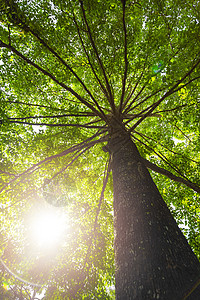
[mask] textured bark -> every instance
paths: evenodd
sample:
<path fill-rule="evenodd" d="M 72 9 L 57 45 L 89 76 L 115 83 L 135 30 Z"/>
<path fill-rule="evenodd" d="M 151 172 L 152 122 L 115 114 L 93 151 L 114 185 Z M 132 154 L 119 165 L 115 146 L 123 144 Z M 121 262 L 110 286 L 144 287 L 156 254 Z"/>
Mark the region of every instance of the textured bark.
<path fill-rule="evenodd" d="M 108 143 L 107 147 L 112 157 L 112 166 L 114 193 L 114 206 L 115 252 L 116 300 L 130 300 L 134 299 L 143 300 L 149 299 L 176 300 L 183 299 L 196 283 L 200 277 L 200 264 L 177 225 L 159 192 L 141 158 L 139 152 L 127 133 L 119 126 L 113 123 L 115 128 L 112 132 L 111 137 Z M 197 288 L 193 294 L 188 299 L 193 300 L 197 299 Z"/>

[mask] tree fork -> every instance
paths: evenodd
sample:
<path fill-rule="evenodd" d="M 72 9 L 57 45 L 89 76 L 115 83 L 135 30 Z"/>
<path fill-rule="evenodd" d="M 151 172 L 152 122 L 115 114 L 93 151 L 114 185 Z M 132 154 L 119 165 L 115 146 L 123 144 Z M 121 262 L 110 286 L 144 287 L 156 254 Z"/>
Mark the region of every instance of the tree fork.
<path fill-rule="evenodd" d="M 129 135 L 122 126 L 113 119 L 111 122 L 111 127 L 110 140 L 104 150 L 108 150 L 112 158 L 112 170 L 113 176 L 114 198 L 115 261 L 116 297 L 117 300 L 147 300 L 152 299 L 173 300 L 186 299 L 194 300 L 198 299 L 197 294 L 200 293 L 200 286 L 193 288 L 200 278 L 200 264 L 197 258 L 192 251 L 186 239 L 180 230 L 152 179 L 135 145 L 132 141 Z"/>

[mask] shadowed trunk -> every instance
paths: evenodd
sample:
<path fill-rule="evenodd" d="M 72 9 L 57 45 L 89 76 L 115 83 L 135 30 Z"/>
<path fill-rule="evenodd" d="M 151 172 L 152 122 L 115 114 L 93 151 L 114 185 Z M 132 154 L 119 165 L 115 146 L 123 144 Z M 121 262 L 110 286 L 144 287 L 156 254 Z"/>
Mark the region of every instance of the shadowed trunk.
<path fill-rule="evenodd" d="M 198 281 L 200 277 L 200 263 L 192 251 L 187 241 L 178 227 L 167 206 L 161 196 L 148 171 L 144 164 L 136 147 L 126 132 L 118 126 L 114 130 L 108 143 L 107 147 L 112 157 L 112 166 L 114 193 L 114 212 L 115 246 L 116 286 L 116 300 L 123 300 L 133 299 L 144 300 L 154 299 L 171 300 L 188 299 L 195 300 L 200 299 L 196 296 L 199 285 L 193 294 L 188 298 L 184 298 Z"/>

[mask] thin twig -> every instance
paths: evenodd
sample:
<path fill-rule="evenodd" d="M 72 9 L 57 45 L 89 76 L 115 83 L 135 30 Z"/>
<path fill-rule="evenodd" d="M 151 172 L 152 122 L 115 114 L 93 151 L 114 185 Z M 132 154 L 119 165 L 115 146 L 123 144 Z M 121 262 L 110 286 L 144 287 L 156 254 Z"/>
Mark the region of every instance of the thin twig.
<path fill-rule="evenodd" d="M 189 142 L 192 142 L 188 136 L 176 125 L 174 123 L 174 126 L 177 130 L 181 132 L 181 133 L 185 138 L 189 140 Z"/>

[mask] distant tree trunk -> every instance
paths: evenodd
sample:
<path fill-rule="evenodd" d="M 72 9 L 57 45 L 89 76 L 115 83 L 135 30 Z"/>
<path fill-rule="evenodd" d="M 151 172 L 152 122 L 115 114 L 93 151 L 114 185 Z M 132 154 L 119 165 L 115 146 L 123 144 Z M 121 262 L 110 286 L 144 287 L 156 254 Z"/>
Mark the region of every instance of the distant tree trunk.
<path fill-rule="evenodd" d="M 148 300 L 152 299 L 173 300 L 186 299 L 185 296 L 199 280 L 200 276 L 200 264 L 197 258 L 192 251 L 187 241 L 180 230 L 160 194 L 141 158 L 139 152 L 127 133 L 118 126 L 112 130 L 111 138 L 108 143 L 107 147 L 112 157 L 112 166 L 114 193 L 114 207 L 115 255 L 116 299 L 119 300 Z M 191 295 L 188 299 L 200 299 L 196 296 Z M 197 293 L 197 288 L 194 294 Z"/>

